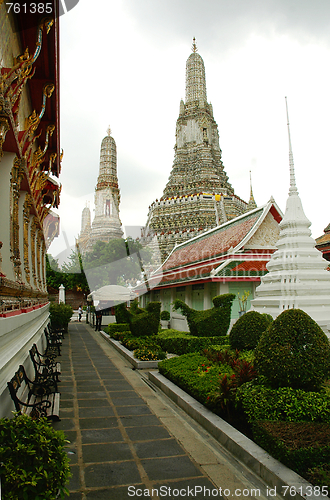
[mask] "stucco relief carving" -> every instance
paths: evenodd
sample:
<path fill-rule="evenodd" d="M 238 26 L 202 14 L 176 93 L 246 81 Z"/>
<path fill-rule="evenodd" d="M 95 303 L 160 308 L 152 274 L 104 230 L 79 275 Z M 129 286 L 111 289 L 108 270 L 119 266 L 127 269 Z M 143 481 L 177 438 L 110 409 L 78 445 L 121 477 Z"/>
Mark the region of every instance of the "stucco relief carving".
<path fill-rule="evenodd" d="M 247 247 L 259 247 L 268 246 L 275 247 L 279 237 L 280 231 L 279 225 L 274 219 L 272 215 L 269 212 L 259 228 L 253 236 L 249 241 Z"/>

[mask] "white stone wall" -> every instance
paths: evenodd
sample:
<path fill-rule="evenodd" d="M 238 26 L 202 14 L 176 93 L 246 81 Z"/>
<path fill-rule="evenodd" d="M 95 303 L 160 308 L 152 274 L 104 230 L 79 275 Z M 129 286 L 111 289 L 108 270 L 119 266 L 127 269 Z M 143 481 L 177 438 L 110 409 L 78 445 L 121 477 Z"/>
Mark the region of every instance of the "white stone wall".
<path fill-rule="evenodd" d="M 20 364 L 24 365 L 29 378 L 34 379 L 34 372 L 32 362 L 29 356 L 29 350 L 35 342 L 43 353 L 45 346 L 44 329 L 49 320 L 49 304 L 27 313 L 23 313 L 7 318 L 0 318 L 0 418 L 5 417 L 10 417 L 14 407 L 8 390 L 7 383 L 14 375 Z"/>

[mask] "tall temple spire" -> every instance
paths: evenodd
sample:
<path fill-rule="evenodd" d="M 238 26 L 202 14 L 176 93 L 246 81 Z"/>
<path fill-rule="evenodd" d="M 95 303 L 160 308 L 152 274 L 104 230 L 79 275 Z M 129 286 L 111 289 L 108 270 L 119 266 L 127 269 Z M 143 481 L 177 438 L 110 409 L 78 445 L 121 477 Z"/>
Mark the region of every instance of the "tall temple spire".
<path fill-rule="evenodd" d="M 107 134 L 103 139 L 101 145 L 99 171 L 95 193 L 95 216 L 89 231 L 88 237 L 84 246 L 85 251 L 90 251 L 95 243 L 99 241 L 107 242 L 115 238 L 121 238 L 123 234 L 119 215 L 120 193 L 117 174 L 117 159 L 116 144 L 114 139 L 111 135 L 111 130 L 108 126 Z M 86 213 L 83 220 L 87 220 L 87 209 L 84 209 Z M 82 230 L 81 236 L 84 231 Z"/>
<path fill-rule="evenodd" d="M 185 103 L 186 105 L 190 103 L 197 104 L 201 108 L 205 108 L 207 104 L 206 84 L 204 63 L 202 58 L 197 52 L 197 48 L 194 37 L 193 42 L 192 53 L 189 57 L 186 64 L 186 84 Z"/>
<path fill-rule="evenodd" d="M 288 133 L 289 147 L 289 157 L 290 177 L 290 181 L 289 196 L 293 193 L 297 193 L 298 195 L 298 191 L 296 186 L 295 175 L 293 156 L 290 131 L 289 117 L 288 108 L 287 97 L 285 97 L 286 108 L 287 122 Z"/>
<path fill-rule="evenodd" d="M 218 126 L 214 119 L 212 106 L 207 101 L 205 70 L 203 60 L 197 51 L 196 41 L 194 37 L 191 53 L 186 62 L 186 89 L 185 102 L 181 100 L 179 116 L 176 123 L 175 156 L 171 172 L 161 198 L 157 200 L 150 206 L 146 225 L 145 234 L 156 233 L 163 258 L 167 256 L 174 246 L 245 212 L 248 204 L 236 196 L 224 168 L 219 141 Z"/>
<path fill-rule="evenodd" d="M 330 320 L 330 274 L 326 269 L 328 262 L 324 260 L 320 251 L 315 248 L 315 242 L 311 236 L 310 227 L 311 223 L 305 215 L 296 185 L 287 104 L 287 98 L 286 103 L 287 120 L 289 140 L 290 187 L 284 216 L 280 224 L 280 234 L 276 245 L 277 249 L 273 254 L 266 267 L 269 272 L 262 278 L 260 286 L 256 290 L 256 297 L 252 303 L 253 309 L 263 313 L 271 314 L 274 318 L 287 308 L 300 308 L 310 315 L 325 331 L 329 336 Z"/>
<path fill-rule="evenodd" d="M 250 197 L 249 202 L 247 206 L 247 210 L 245 211 L 249 211 L 253 209 L 257 208 L 257 205 L 254 198 L 252 187 L 252 183 L 251 170 L 250 173 Z"/>

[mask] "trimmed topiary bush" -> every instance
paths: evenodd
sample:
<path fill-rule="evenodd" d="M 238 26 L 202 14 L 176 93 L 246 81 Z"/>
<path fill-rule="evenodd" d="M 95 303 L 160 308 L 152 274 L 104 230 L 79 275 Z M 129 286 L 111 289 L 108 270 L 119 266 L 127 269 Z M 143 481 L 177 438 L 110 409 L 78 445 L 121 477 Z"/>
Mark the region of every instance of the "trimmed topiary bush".
<path fill-rule="evenodd" d="M 289 309 L 280 314 L 274 322 L 262 336 L 255 352 L 255 365 L 259 372 L 267 378 L 273 388 L 286 386 L 311 390 L 319 389 L 322 384 L 330 375 L 330 345 L 329 340 L 317 323 L 304 311 L 297 309 Z"/>
<path fill-rule="evenodd" d="M 214 308 L 203 311 L 198 311 L 191 308 L 184 302 L 178 299 L 174 300 L 173 307 L 174 310 L 181 310 L 182 314 L 186 317 L 191 335 L 205 337 L 226 336 L 230 323 L 231 311 L 232 303 L 235 297 L 235 294 L 224 294 L 213 298 Z"/>
<path fill-rule="evenodd" d="M 232 328 L 229 334 L 230 345 L 233 349 L 244 350 L 248 350 L 255 349 L 257 346 L 260 338 L 263 333 L 273 321 L 272 317 L 268 315 L 258 313 L 257 311 L 249 311 L 238 319 Z"/>
<path fill-rule="evenodd" d="M 126 304 L 125 302 L 115 306 L 115 313 L 116 323 L 118 324 L 129 323 L 129 313 L 126 306 Z"/>
<path fill-rule="evenodd" d="M 161 302 L 150 302 L 145 309 L 138 308 L 139 310 L 137 314 L 130 313 L 129 319 L 130 329 L 133 336 L 146 336 L 153 335 L 157 334 L 160 321 L 160 314 Z"/>
<path fill-rule="evenodd" d="M 170 319 L 170 315 L 169 311 L 165 310 L 163 310 L 160 314 L 160 319 L 163 321 L 169 321 Z"/>

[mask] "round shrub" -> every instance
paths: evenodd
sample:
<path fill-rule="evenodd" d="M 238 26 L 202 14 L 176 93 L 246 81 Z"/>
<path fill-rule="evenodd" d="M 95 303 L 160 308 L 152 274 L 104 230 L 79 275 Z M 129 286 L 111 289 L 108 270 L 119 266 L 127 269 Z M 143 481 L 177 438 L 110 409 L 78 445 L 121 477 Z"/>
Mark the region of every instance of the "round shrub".
<path fill-rule="evenodd" d="M 261 336 L 272 322 L 272 318 L 267 315 L 258 313 L 257 311 L 249 311 L 238 319 L 231 329 L 229 336 L 230 344 L 233 349 L 244 350 L 252 350 L 257 346 Z"/>
<path fill-rule="evenodd" d="M 307 390 L 317 390 L 330 375 L 330 345 L 329 340 L 317 323 L 304 311 L 297 309 L 290 309 L 281 313 L 268 329 L 262 336 L 255 352 L 255 365 L 261 375 L 264 375 L 274 388 L 286 386 L 294 388 L 301 388 Z"/>
<path fill-rule="evenodd" d="M 160 313 L 160 319 L 164 321 L 169 321 L 170 319 L 170 315 L 169 311 L 165 310 Z"/>

